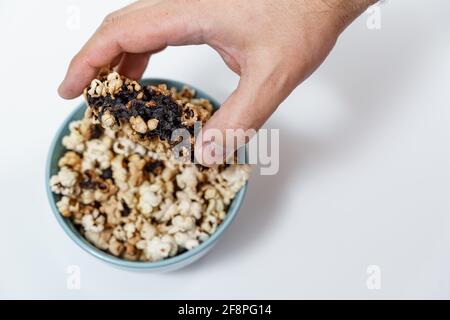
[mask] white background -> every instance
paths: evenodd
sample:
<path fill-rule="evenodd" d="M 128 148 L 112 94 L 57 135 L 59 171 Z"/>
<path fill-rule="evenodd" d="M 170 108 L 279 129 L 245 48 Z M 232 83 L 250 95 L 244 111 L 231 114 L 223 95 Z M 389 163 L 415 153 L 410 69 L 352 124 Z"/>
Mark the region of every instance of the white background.
<path fill-rule="evenodd" d="M 366 25 L 369 14 L 362 15 L 345 33 L 328 59 L 317 72 L 291 95 L 268 122 L 267 127 L 281 128 L 281 168 L 278 175 L 264 177 L 253 174 L 245 203 L 236 220 L 212 252 L 194 265 L 176 272 L 164 274 L 136 273 L 118 270 L 97 260 L 81 250 L 63 233 L 50 210 L 45 194 L 44 171 L 47 149 L 58 126 L 79 101 L 64 101 L 57 96 L 56 89 L 65 72 L 68 62 L 108 12 L 125 5 L 127 1 L 6 1 L 0 0 L 1 123 L 0 192 L 0 298 L 375 298 L 448 298 L 450 294 L 450 26 L 448 19 L 450 4 L 448 0 L 395 0 L 381 6 L 381 30 L 369 30 Z M 236 85 L 238 78 L 226 68 L 216 53 L 207 47 L 169 48 L 153 58 L 145 75 L 172 78 L 198 86 L 223 101 Z M 66 285 L 68 265 L 78 265 L 81 271 L 81 290 L 68 290 Z M 366 285 L 368 265 L 381 267 L 381 290 L 369 290 Z M 71 4 L 80 10 L 80 29 L 67 27 Z"/>

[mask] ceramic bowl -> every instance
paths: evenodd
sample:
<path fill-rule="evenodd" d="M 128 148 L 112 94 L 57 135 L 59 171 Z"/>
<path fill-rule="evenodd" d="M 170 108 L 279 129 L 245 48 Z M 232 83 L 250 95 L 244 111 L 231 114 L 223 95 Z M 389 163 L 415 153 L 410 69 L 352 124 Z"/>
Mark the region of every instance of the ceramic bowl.
<path fill-rule="evenodd" d="M 187 266 L 202 257 L 213 247 L 228 228 L 236 216 L 243 201 L 247 190 L 247 184 L 238 192 L 229 207 L 227 215 L 223 221 L 218 227 L 216 232 L 208 239 L 192 250 L 186 251 L 178 255 L 156 262 L 150 262 L 128 261 L 110 254 L 97 248 L 85 239 L 79 232 L 73 224 L 70 219 L 63 217 L 58 210 L 56 204 L 58 200 L 58 196 L 52 193 L 49 182 L 52 175 L 58 173 L 58 161 L 66 151 L 62 144 L 62 138 L 69 133 L 69 123 L 75 120 L 79 120 L 83 117 L 86 106 L 83 102 L 66 118 L 56 134 L 51 145 L 48 155 L 45 180 L 47 193 L 50 206 L 59 224 L 67 235 L 81 248 L 93 256 L 105 262 L 115 266 L 127 269 L 140 270 L 149 270 L 166 271 L 178 269 Z M 175 87 L 180 90 L 185 84 L 174 80 L 150 78 L 142 81 L 145 85 L 165 83 L 170 87 Z M 196 90 L 196 97 L 209 99 L 216 110 L 220 105 L 216 100 L 200 90 L 188 84 L 187 86 Z"/>

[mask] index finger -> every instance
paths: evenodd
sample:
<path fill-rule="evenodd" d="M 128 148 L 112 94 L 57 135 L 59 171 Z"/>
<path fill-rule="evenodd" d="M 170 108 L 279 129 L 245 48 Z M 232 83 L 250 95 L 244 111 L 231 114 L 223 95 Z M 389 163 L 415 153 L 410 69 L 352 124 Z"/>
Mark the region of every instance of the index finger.
<path fill-rule="evenodd" d="M 107 16 L 101 25 L 76 56 L 72 59 L 65 77 L 58 90 L 61 97 L 69 99 L 79 96 L 83 90 L 97 75 L 99 68 L 107 66 L 117 57 L 123 53 L 140 53 L 158 51 L 170 45 L 198 44 L 201 40 L 201 29 L 196 18 L 191 16 L 195 11 L 185 7 L 177 6 L 172 2 L 163 2 L 143 9 L 122 13 L 114 13 Z"/>

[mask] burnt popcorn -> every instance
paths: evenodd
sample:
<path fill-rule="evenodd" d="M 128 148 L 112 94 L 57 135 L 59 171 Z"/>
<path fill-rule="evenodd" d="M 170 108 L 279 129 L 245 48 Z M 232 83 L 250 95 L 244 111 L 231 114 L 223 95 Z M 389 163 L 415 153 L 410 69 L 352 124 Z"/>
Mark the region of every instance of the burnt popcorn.
<path fill-rule="evenodd" d="M 164 164 L 162 161 L 156 160 L 151 162 L 150 162 L 145 165 L 144 170 L 147 172 L 151 172 L 153 173 L 160 174 L 164 168 Z"/>
<path fill-rule="evenodd" d="M 62 216 L 70 220 L 84 238 L 99 249 L 126 260 L 135 261 L 157 261 L 169 258 L 196 247 L 213 235 L 226 217 L 230 205 L 235 196 L 246 183 L 250 173 L 250 166 L 234 164 L 209 168 L 186 161 L 180 161 L 176 154 L 180 150 L 172 148 L 178 142 L 169 140 L 174 129 L 185 128 L 192 132 L 195 121 L 205 122 L 214 111 L 209 100 L 196 98 L 194 91 L 187 88 L 181 90 L 169 89 L 164 85 L 144 87 L 140 84 L 113 72 L 101 74 L 84 92 L 89 105 L 83 118 L 69 123 L 69 134 L 61 140 L 66 151 L 58 161 L 59 171 L 50 178 L 50 187 L 56 198 L 56 205 Z"/>
<path fill-rule="evenodd" d="M 96 139 L 100 138 L 103 134 L 104 130 L 101 126 L 97 124 L 97 125 L 92 126 L 90 129 L 90 139 Z"/>
<path fill-rule="evenodd" d="M 195 92 L 186 88 L 180 91 L 173 89 L 168 89 L 165 84 L 144 86 L 133 80 L 124 77 L 115 72 L 104 71 L 99 75 L 98 79 L 94 79 L 84 93 L 86 101 L 92 114 L 93 120 L 104 128 L 111 129 L 115 131 L 121 130 L 132 140 L 146 146 L 157 141 L 164 141 L 170 146 L 176 145 L 177 141 L 172 141 L 172 133 L 178 129 L 188 129 L 192 134 L 195 121 L 199 121 L 203 123 L 207 121 L 213 112 L 212 106 L 208 100 L 202 99 L 195 99 Z"/>
<path fill-rule="evenodd" d="M 102 170 L 101 177 L 106 180 L 107 179 L 112 179 L 113 175 L 112 169 L 111 168 L 107 168 L 107 169 Z"/>

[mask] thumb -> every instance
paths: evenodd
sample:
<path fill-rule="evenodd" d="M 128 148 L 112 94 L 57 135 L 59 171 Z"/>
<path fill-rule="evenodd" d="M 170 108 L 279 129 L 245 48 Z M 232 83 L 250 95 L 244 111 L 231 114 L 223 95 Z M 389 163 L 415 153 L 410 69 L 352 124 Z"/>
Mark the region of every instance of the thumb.
<path fill-rule="evenodd" d="M 207 122 L 201 130 L 196 139 L 194 152 L 195 158 L 198 162 L 206 166 L 211 166 L 223 164 L 227 158 L 239 148 L 247 143 L 275 110 L 285 97 L 283 93 L 282 86 L 277 85 L 273 87 L 273 82 L 266 80 L 257 82 L 258 77 L 246 77 L 242 76 L 237 88 Z"/>

